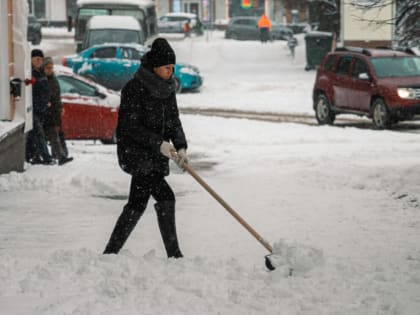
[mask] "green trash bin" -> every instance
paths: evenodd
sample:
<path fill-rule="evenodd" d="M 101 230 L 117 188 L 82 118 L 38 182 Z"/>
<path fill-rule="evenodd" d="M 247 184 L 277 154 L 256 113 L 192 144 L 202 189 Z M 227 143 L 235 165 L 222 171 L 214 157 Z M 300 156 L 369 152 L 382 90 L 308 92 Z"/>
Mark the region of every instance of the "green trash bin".
<path fill-rule="evenodd" d="M 305 70 L 316 69 L 320 63 L 322 59 L 326 54 L 334 49 L 334 37 L 335 39 L 334 33 L 326 32 L 315 31 L 311 32 L 305 34 L 306 54 L 306 63 Z"/>

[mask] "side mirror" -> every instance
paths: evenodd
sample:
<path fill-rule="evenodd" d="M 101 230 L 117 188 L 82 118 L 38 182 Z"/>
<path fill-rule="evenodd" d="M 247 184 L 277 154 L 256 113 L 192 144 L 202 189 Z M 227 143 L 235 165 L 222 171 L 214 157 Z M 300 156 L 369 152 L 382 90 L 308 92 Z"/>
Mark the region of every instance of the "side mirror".
<path fill-rule="evenodd" d="M 368 74 L 369 73 L 360 73 L 358 76 L 359 79 L 364 80 L 369 80 L 370 78 Z"/>

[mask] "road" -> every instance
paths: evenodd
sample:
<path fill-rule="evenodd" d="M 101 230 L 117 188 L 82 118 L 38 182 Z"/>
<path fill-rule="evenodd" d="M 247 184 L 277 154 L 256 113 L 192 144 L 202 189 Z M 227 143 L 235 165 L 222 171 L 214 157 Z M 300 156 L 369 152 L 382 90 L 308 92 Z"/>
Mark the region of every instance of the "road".
<path fill-rule="evenodd" d="M 257 112 L 233 110 L 217 109 L 184 108 L 183 108 L 179 110 L 185 114 L 191 114 L 224 117 L 231 117 L 265 121 L 281 123 L 295 123 L 313 126 L 317 126 L 318 124 L 316 120 L 315 115 L 303 114 L 279 113 L 265 112 Z M 333 126 L 342 127 L 340 128 L 349 127 L 354 127 L 362 129 L 374 129 L 372 122 L 370 119 L 355 116 L 356 117 L 342 116 L 343 117 L 337 116 Z M 408 121 L 406 122 L 401 122 L 393 126 L 390 130 L 398 132 L 420 133 L 420 122 Z"/>

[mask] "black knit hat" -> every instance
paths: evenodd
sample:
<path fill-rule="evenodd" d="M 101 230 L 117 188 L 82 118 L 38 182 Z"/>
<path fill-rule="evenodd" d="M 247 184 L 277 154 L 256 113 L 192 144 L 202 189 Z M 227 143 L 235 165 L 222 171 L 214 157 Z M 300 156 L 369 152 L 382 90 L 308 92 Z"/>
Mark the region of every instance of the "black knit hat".
<path fill-rule="evenodd" d="M 148 53 L 149 58 L 151 64 L 153 68 L 176 63 L 176 57 L 174 51 L 169 44 L 166 39 L 162 38 L 157 38 L 152 44 L 151 50 Z"/>
<path fill-rule="evenodd" d="M 39 49 L 33 49 L 31 52 L 31 57 L 41 57 L 43 58 L 44 56 L 43 51 Z"/>

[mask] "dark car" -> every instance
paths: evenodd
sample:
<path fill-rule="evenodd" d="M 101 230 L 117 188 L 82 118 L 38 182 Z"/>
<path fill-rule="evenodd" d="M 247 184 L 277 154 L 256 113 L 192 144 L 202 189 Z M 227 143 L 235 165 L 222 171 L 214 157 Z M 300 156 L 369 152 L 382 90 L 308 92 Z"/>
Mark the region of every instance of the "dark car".
<path fill-rule="evenodd" d="M 28 15 L 27 37 L 27 40 L 33 44 L 34 45 L 39 45 L 42 39 L 42 33 L 41 28 L 42 28 L 40 23 L 36 18 L 34 15 Z"/>
<path fill-rule="evenodd" d="M 225 38 L 229 39 L 246 40 L 260 40 L 260 31 L 257 25 L 258 23 L 259 17 L 247 16 L 240 17 L 235 17 L 231 18 L 229 22 L 225 31 Z M 287 40 L 293 36 L 293 31 L 284 25 L 272 22 L 272 27 L 269 35 L 271 40 Z"/>
<path fill-rule="evenodd" d="M 310 29 L 310 25 L 306 23 L 289 23 L 291 24 L 287 24 L 287 27 L 292 30 L 294 34 L 306 33 Z"/>
<path fill-rule="evenodd" d="M 318 124 L 332 124 L 337 114 L 347 113 L 371 117 L 374 125 L 378 129 L 384 129 L 399 121 L 417 118 L 416 115 L 420 115 L 420 56 L 416 56 L 412 50 L 371 49 L 353 48 L 340 48 L 335 51 L 327 54 L 322 61 L 317 71 L 316 79 L 313 90 L 313 106 Z"/>

